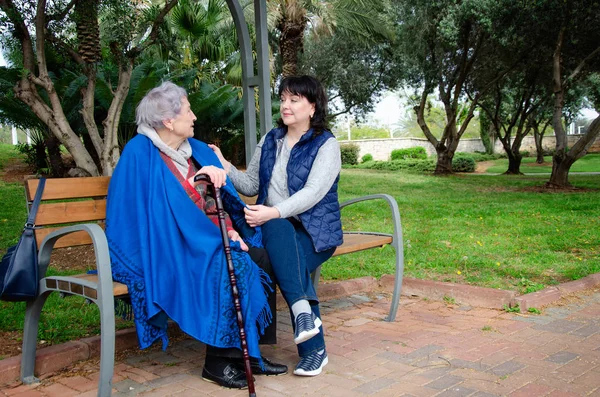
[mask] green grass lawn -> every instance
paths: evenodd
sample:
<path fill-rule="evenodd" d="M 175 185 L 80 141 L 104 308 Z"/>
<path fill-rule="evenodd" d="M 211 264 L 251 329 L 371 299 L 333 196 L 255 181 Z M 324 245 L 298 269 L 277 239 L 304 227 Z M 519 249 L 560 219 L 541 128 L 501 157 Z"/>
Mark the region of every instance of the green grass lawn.
<path fill-rule="evenodd" d="M 21 231 L 26 220 L 27 213 L 24 196 L 24 191 L 23 184 L 15 183 L 7 183 L 1 180 L 0 181 L 0 253 L 4 253 L 7 247 L 16 244 Z M 9 159 L 24 158 L 12 145 L 4 144 L 0 144 L 0 171 L 4 170 L 4 165 Z"/>
<path fill-rule="evenodd" d="M 600 154 L 596 153 L 594 154 L 588 154 L 575 162 L 569 171 L 573 172 L 600 172 Z M 537 164 L 535 157 L 528 157 L 523 159 L 520 169 L 523 173 L 552 173 L 552 157 L 546 155 L 543 165 Z M 508 159 L 500 159 L 494 161 L 494 165 L 486 170 L 487 173 L 504 173 L 508 167 Z"/>
<path fill-rule="evenodd" d="M 9 159 L 19 157 L 23 157 L 17 150 L 16 152 L 15 146 L 7 144 L 4 144 L 0 143 L 0 170 L 4 169 L 3 168 L 4 163 Z"/>
<path fill-rule="evenodd" d="M 396 198 L 401 212 L 404 234 L 406 269 L 406 276 L 513 290 L 524 293 L 541 289 L 545 286 L 579 278 L 600 271 L 600 189 L 600 176 L 590 175 L 580 176 L 572 175 L 570 179 L 574 185 L 588 190 L 575 193 L 540 193 L 532 188 L 542 186 L 546 181 L 548 176 L 477 176 L 473 175 L 438 177 L 415 174 L 354 169 L 343 171 L 341 181 L 341 200 L 373 193 L 387 193 Z M 323 268 L 323 276 L 327 279 L 342 279 L 371 275 L 394 274 L 393 248 L 386 248 L 332 258 Z M 385 231 L 392 231 L 387 209 L 384 203 L 367 202 L 344 209 L 343 222 L 345 230 L 375 230 L 383 223 Z"/>
<path fill-rule="evenodd" d="M 600 175 L 571 175 L 570 182 L 583 189 L 579 192 L 559 193 L 541 193 L 535 188 L 543 185 L 549 177 L 542 175 L 518 176 L 462 175 L 443 177 L 402 172 L 347 169 L 342 171 L 340 183 L 340 201 L 379 192 L 390 194 L 397 200 L 401 214 L 404 236 L 405 276 L 512 290 L 525 294 L 548 286 L 600 272 Z M 83 299 L 71 298 L 63 300 L 53 293 L 42 314 L 39 338 L 54 343 L 98 333 L 99 328 L 98 312 L 95 305 L 87 305 Z M 333 258 L 324 265 L 322 275 L 327 281 L 395 273 L 393 248 L 388 246 Z M 21 183 L 4 183 L 0 181 L 0 254 L 16 242 L 26 216 L 23 188 Z M 343 210 L 343 226 L 345 230 L 393 231 L 388 207 L 382 200 L 356 204 Z M 22 331 L 24 305 L 0 302 L 0 335 L 6 336 L 9 331 Z M 0 144 L 0 162 L 16 153 L 5 155 Z"/>

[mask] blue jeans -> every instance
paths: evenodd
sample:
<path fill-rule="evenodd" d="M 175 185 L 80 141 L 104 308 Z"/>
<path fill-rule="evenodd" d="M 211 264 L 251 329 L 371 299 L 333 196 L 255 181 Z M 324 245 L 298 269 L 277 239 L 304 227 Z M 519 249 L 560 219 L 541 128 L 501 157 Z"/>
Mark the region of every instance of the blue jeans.
<path fill-rule="evenodd" d="M 299 221 L 284 219 L 274 219 L 262 224 L 263 242 L 269 255 L 277 283 L 289 307 L 298 301 L 304 299 L 308 300 L 313 312 L 320 318 L 319 302 L 310 275 L 314 270 L 333 255 L 335 248 L 316 253 L 311 238 Z M 321 325 L 320 333 L 308 340 L 298 345 L 298 352 L 300 357 L 306 357 L 314 352 L 325 349 L 324 332 Z M 294 317 L 290 310 L 292 321 L 295 327 Z"/>

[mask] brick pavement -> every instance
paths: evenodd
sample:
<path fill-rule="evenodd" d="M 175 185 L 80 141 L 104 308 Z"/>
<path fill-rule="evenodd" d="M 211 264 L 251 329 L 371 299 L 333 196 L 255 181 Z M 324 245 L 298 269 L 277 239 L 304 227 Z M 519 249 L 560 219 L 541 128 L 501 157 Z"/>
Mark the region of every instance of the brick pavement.
<path fill-rule="evenodd" d="M 600 396 L 600 290 L 579 292 L 545 309 L 541 315 L 525 315 L 406 297 L 402 298 L 397 320 L 392 324 L 383 321 L 389 306 L 389 294 L 381 292 L 358 294 L 324 302 L 322 307 L 329 358 L 329 364 L 322 375 L 314 378 L 304 378 L 291 375 L 256 378 L 257 396 L 383 396 L 474 396 Z M 173 343 L 165 353 L 155 348 L 144 352 L 135 352 L 118 361 L 115 369 L 113 396 L 191 396 L 247 396 L 247 391 L 232 391 L 204 381 L 200 377 L 205 346 L 191 339 L 184 339 Z M 69 371 L 46 378 L 38 385 L 16 387 L 0 391 L 0 396 L 30 397 L 39 396 L 96 396 L 97 362 L 89 361 L 77 365 Z M 279 314 L 279 345 L 262 347 L 264 355 L 293 367 L 297 360 L 289 319 L 285 311 Z"/>

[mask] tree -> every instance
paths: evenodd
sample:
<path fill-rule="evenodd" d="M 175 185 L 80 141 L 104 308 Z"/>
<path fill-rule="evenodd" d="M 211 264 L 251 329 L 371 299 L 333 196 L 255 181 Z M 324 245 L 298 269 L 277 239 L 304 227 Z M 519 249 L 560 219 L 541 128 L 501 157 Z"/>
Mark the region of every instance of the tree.
<path fill-rule="evenodd" d="M 421 130 L 434 147 L 437 154 L 436 175 L 452 173 L 452 160 L 458 144 L 474 114 L 481 92 L 475 92 L 466 110 L 464 120 L 460 123 L 461 103 L 466 100 L 467 88 L 488 39 L 489 21 L 493 3 L 484 0 L 478 1 L 439 1 L 419 0 L 415 1 L 404 0 L 393 3 L 397 29 L 397 46 L 395 50 L 399 67 L 404 69 L 407 74 L 406 83 L 422 93 L 414 110 Z M 440 139 L 435 136 L 426 120 L 426 113 L 429 96 L 437 91 L 444 107 L 446 122 Z"/>
<path fill-rule="evenodd" d="M 341 31 L 331 36 L 319 36 L 312 34 L 308 34 L 305 43 L 305 50 L 299 61 L 299 72 L 317 76 L 327 90 L 329 102 L 331 119 L 343 114 L 351 112 L 359 117 L 364 115 L 373 109 L 373 105 L 383 91 L 396 89 L 401 71 L 393 63 L 388 44 L 384 42 L 367 45 L 359 41 L 353 40 Z"/>
<path fill-rule="evenodd" d="M 537 10 L 547 16 L 548 30 L 554 34 L 549 36 L 555 38 L 551 60 L 553 71 L 552 80 L 554 96 L 554 103 L 553 126 L 556 138 L 556 146 L 551 177 L 546 186 L 554 188 L 562 188 L 571 187 L 568 178 L 570 168 L 575 161 L 584 156 L 595 140 L 600 134 L 600 116 L 595 119 L 582 137 L 571 147 L 567 147 L 567 138 L 565 128 L 563 124 L 563 113 L 565 105 L 565 97 L 569 89 L 578 86 L 585 86 L 589 91 L 591 96 L 595 97 L 598 90 L 598 76 L 600 72 L 600 43 L 598 39 L 600 35 L 600 16 L 597 11 L 600 4 L 597 0 L 592 2 L 580 0 L 568 0 L 563 2 L 555 2 L 549 1 L 543 2 L 543 9 Z M 595 110 L 600 110 L 600 103 L 594 99 Z"/>
<path fill-rule="evenodd" d="M 145 10 L 139 2 L 115 0 L 74 0 L 67 3 L 60 1 L 49 3 L 45 0 L 34 2 L 16 3 L 12 0 L 0 0 L 0 8 L 5 15 L 4 21 L 11 31 L 13 37 L 20 45 L 22 60 L 22 76 L 14 89 L 17 98 L 25 103 L 48 128 L 72 155 L 77 168 L 73 174 L 86 175 L 111 175 L 119 157 L 119 148 L 117 138 L 119 117 L 128 91 L 134 63 L 139 54 L 156 38 L 158 29 L 168 12 L 177 4 L 177 0 L 168 0 L 152 21 L 142 18 Z M 72 58 L 86 78 L 86 86 L 81 91 L 82 106 L 81 114 L 94 149 L 100 160 L 98 164 L 69 123 L 48 68 L 46 53 L 47 46 L 55 47 Z M 103 39 L 110 50 L 109 55 L 103 56 L 103 62 L 113 62 L 118 67 L 118 82 L 111 85 L 112 100 L 106 117 L 99 128 L 95 121 L 94 110 L 97 63 L 101 54 L 99 18 L 95 16 L 99 11 L 102 15 L 101 20 L 105 26 Z M 72 30 L 76 30 L 77 38 L 72 34 Z"/>
<path fill-rule="evenodd" d="M 330 0 L 326 1 L 306 0 L 267 0 L 271 29 L 275 29 L 278 35 L 279 51 L 282 62 L 282 76 L 297 75 L 298 65 L 298 56 L 303 52 L 305 35 L 309 27 L 318 35 L 330 35 L 337 32 L 342 33 L 356 41 L 367 43 L 377 42 L 382 38 L 389 38 L 388 26 L 384 19 L 384 3 L 380 0 L 367 2 L 363 0 Z"/>
<path fill-rule="evenodd" d="M 536 163 L 540 164 L 544 164 L 544 149 L 542 143 L 546 132 L 552 121 L 552 114 L 553 110 L 552 107 L 551 96 L 546 96 L 536 109 L 533 110 L 529 116 L 528 122 L 532 129 L 536 150 Z"/>
<path fill-rule="evenodd" d="M 497 135 L 494 127 L 485 112 L 482 112 L 479 117 L 480 121 L 480 138 L 487 154 L 493 154 L 495 149 L 496 135 Z"/>
<path fill-rule="evenodd" d="M 197 69 L 197 81 L 208 81 L 228 83 L 242 86 L 242 74 L 238 40 L 232 16 L 226 2 L 222 0 L 197 1 L 193 0 L 180 0 L 168 17 L 170 23 L 166 24 L 161 28 L 157 48 L 163 55 L 165 61 L 169 60 L 174 64 L 173 69 Z"/>
<path fill-rule="evenodd" d="M 496 82 L 493 88 L 488 91 L 489 97 L 479 101 L 479 106 L 483 109 L 494 128 L 508 158 L 508 168 L 505 174 L 517 175 L 521 174 L 520 167 L 522 156 L 520 149 L 523 138 L 528 135 L 531 129 L 531 115 L 545 99 L 548 92 L 539 85 L 544 81 L 540 76 L 540 69 L 518 72 Z"/>

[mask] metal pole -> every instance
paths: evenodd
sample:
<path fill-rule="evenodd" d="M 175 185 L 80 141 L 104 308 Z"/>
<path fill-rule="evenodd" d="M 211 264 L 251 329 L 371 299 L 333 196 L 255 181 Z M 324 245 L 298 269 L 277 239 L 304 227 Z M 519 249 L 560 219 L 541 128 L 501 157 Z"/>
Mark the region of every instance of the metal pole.
<path fill-rule="evenodd" d="M 13 145 L 17 145 L 18 144 L 18 140 L 17 131 L 15 126 L 12 126 L 12 141 Z"/>

